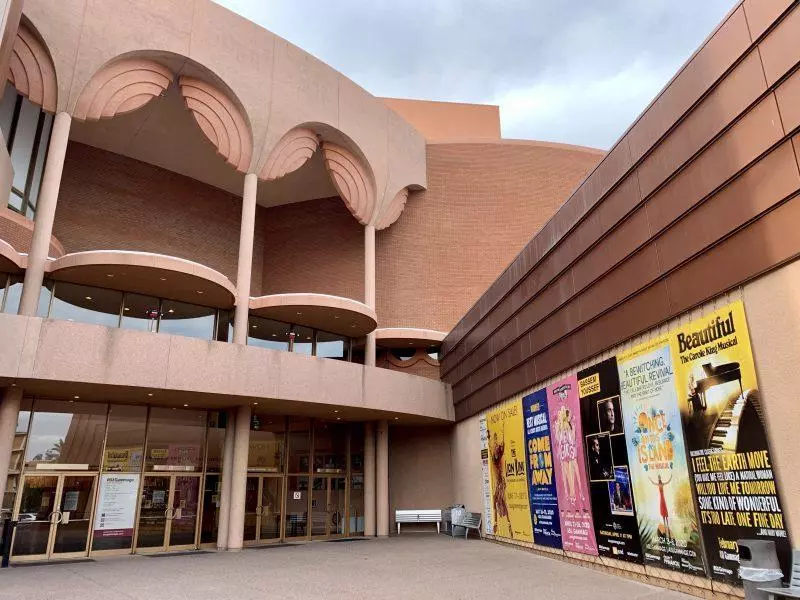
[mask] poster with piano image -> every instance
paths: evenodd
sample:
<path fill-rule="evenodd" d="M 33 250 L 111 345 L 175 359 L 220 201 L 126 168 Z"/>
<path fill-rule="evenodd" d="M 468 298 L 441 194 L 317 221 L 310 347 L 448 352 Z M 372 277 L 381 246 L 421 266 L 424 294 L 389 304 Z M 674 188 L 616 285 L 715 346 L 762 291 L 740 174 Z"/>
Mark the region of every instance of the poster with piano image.
<path fill-rule="evenodd" d="M 666 336 L 662 336 L 617 356 L 621 393 L 623 419 L 640 540 L 646 564 L 702 576 L 705 572 L 700 534 L 675 387 L 670 347 Z"/>
<path fill-rule="evenodd" d="M 549 420 L 546 389 L 542 389 L 523 397 L 522 401 L 525 430 L 528 486 L 534 543 L 558 549 L 562 548 L 561 533 L 551 439 L 551 429 Z"/>
<path fill-rule="evenodd" d="M 738 573 L 738 539 L 762 539 L 775 541 L 785 574 L 790 546 L 773 472 L 744 308 L 740 300 L 707 314 L 670 332 L 669 337 L 675 375 L 676 390 L 696 493 L 702 535 L 711 577 L 717 581 L 741 585 Z"/>
<path fill-rule="evenodd" d="M 628 455 L 621 407 L 620 388 L 616 358 L 613 357 L 578 372 L 578 393 L 580 400 L 584 439 L 584 449 L 587 462 L 592 509 L 597 545 L 600 556 L 639 563 L 643 560 L 636 517 L 635 500 L 631 484 Z"/>

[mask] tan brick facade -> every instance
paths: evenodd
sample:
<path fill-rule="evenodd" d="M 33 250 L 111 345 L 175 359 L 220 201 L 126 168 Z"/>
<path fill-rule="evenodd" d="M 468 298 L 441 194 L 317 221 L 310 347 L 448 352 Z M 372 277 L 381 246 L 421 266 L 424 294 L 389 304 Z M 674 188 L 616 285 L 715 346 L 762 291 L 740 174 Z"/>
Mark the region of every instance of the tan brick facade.
<path fill-rule="evenodd" d="M 392 227 L 377 234 L 377 309 L 380 327 L 418 327 L 448 332 L 561 204 L 582 178 L 601 158 L 600 152 L 552 144 L 501 142 L 428 145 L 428 190 L 411 195 L 402 216 Z"/>

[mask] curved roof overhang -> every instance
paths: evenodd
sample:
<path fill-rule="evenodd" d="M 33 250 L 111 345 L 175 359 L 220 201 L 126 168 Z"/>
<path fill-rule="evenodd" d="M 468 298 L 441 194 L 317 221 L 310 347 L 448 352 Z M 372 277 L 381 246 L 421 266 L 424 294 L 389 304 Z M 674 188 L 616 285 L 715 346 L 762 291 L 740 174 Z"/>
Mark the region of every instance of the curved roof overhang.
<path fill-rule="evenodd" d="M 26 265 L 26 257 L 17 252 L 11 245 L 0 239 L 0 272 L 11 273 L 17 273 L 23 270 Z"/>
<path fill-rule="evenodd" d="M 350 337 L 358 337 L 374 331 L 377 326 L 377 317 L 374 309 L 361 302 L 347 298 L 317 293 L 289 293 L 250 298 L 250 313 L 258 316 L 327 331 Z"/>
<path fill-rule="evenodd" d="M 142 252 L 110 250 L 97 250 L 69 254 L 49 262 L 47 269 L 52 279 L 93 286 L 115 289 L 217 308 L 229 309 L 234 306 L 236 291 L 232 282 L 219 272 L 198 263 L 171 256 Z"/>
<path fill-rule="evenodd" d="M 427 347 L 440 345 L 446 336 L 447 332 L 416 328 L 382 328 L 376 330 L 376 341 L 377 345 L 388 348 Z"/>

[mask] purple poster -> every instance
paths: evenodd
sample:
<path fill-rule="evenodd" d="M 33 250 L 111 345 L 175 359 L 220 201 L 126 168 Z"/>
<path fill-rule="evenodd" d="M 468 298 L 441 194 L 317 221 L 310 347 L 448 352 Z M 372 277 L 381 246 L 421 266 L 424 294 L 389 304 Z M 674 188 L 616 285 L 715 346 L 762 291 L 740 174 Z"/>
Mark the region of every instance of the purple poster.
<path fill-rule="evenodd" d="M 547 387 L 548 407 L 554 452 L 554 462 L 563 550 L 592 555 L 598 554 L 595 536 L 588 483 L 582 445 L 583 436 L 577 390 L 577 377 L 574 375 Z"/>

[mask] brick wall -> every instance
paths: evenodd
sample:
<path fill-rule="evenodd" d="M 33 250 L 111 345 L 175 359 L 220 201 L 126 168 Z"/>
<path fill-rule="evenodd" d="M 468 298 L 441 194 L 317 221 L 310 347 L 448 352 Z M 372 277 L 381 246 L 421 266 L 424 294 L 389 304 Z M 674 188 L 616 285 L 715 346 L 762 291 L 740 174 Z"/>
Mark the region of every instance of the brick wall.
<path fill-rule="evenodd" d="M 335 197 L 280 206 L 267 209 L 260 225 L 264 240 L 262 294 L 301 292 L 323 293 L 345 297 L 360 301 L 364 301 L 364 281 L 363 228 L 350 214 L 341 199 Z"/>
<path fill-rule="evenodd" d="M 69 252 L 105 249 L 132 250 L 160 253 L 199 262 L 221 272 L 235 283 L 237 267 L 241 206 L 241 198 L 186 177 L 130 158 L 71 141 L 68 147 L 53 233 Z M 254 253 L 253 285 L 256 290 L 260 288 L 262 250 Z M 258 228 L 256 234 L 256 249 L 263 247 Z"/>
<path fill-rule="evenodd" d="M 417 327 L 449 331 L 566 198 L 583 177 L 602 158 L 598 152 L 558 145 L 510 142 L 428 145 L 428 190 L 412 194 L 400 219 L 388 229 L 377 233 L 377 310 L 381 327 Z"/>

